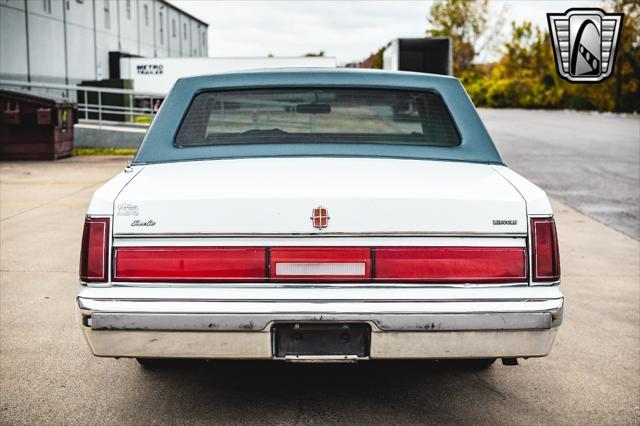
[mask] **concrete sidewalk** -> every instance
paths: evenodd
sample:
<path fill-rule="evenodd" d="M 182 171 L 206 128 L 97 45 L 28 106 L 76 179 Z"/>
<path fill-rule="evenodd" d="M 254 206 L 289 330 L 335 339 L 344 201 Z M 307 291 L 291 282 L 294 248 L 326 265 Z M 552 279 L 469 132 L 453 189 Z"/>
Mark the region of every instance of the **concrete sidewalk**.
<path fill-rule="evenodd" d="M 410 362 L 362 363 L 355 365 L 295 365 L 275 363 L 235 362 L 186 363 L 164 371 L 145 371 L 133 360 L 102 359 L 91 356 L 75 318 L 79 246 L 85 209 L 94 189 L 124 167 L 128 157 L 77 157 L 56 162 L 0 163 L 0 424 L 182 423 L 388 423 L 565 424 L 637 424 L 640 420 L 640 242 L 554 201 L 560 239 L 563 274 L 562 288 L 567 298 L 565 322 L 561 328 L 552 354 L 547 358 L 522 361 L 517 368 L 497 364 L 485 372 L 475 373 L 431 363 Z"/>

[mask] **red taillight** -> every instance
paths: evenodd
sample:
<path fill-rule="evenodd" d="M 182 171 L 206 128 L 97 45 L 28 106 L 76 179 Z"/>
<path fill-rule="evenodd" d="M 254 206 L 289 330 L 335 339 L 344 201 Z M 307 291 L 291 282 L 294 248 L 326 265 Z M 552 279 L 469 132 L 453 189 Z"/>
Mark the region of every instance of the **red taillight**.
<path fill-rule="evenodd" d="M 485 283 L 526 282 L 528 274 L 526 249 L 521 247 L 287 247 L 116 247 L 114 258 L 114 281 L 151 282 L 371 282 L 460 283 Z"/>
<path fill-rule="evenodd" d="M 527 280 L 526 253 L 525 248 L 515 247 L 494 248 L 493 247 L 404 247 L 402 248 L 380 248 L 375 250 L 375 278 L 379 281 L 410 281 L 430 283 L 489 283 L 522 282 Z"/>
<path fill-rule="evenodd" d="M 558 281 L 560 278 L 560 267 L 559 252 L 555 222 L 553 218 L 532 218 L 531 223 L 532 259 L 533 281 Z"/>
<path fill-rule="evenodd" d="M 363 281 L 371 278 L 371 248 L 320 248 L 316 247 L 310 248 L 302 247 L 288 248 L 271 248 L 270 253 L 270 278 L 275 281 Z"/>
<path fill-rule="evenodd" d="M 106 218 L 86 218 L 84 226 L 82 241 L 80 261 L 80 280 L 87 282 L 106 282 L 108 279 L 108 270 L 109 237 L 110 219 Z"/>
<path fill-rule="evenodd" d="M 115 268 L 114 281 L 143 281 L 154 282 L 165 281 L 186 282 L 190 281 L 201 282 L 226 281 L 263 281 L 266 276 L 266 248 L 220 247 L 118 247 L 115 251 Z"/>

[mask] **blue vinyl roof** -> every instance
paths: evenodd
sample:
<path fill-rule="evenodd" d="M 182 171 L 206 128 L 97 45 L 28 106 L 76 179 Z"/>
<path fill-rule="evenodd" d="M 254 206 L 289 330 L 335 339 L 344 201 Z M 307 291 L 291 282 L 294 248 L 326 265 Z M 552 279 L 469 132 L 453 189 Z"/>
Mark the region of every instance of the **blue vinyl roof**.
<path fill-rule="evenodd" d="M 459 80 L 452 77 L 410 72 L 320 68 L 296 68 L 247 71 L 217 74 L 179 79 L 168 95 L 148 131 L 132 164 L 146 164 L 179 161 L 263 157 L 377 157 L 460 161 L 481 163 L 502 164 L 500 157 L 476 110 Z M 408 90 L 431 90 L 441 95 L 457 126 L 462 140 L 460 145 L 453 147 L 421 146 L 377 143 L 373 144 L 319 143 L 315 144 L 291 143 L 176 147 L 173 142 L 182 120 L 194 96 L 204 91 L 271 88 L 319 87 L 353 87 Z"/>

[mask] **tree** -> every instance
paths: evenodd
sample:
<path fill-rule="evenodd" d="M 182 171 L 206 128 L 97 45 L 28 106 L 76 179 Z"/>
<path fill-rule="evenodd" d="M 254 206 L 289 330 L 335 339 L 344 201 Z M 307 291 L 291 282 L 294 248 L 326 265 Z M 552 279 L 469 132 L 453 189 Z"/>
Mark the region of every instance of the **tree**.
<path fill-rule="evenodd" d="M 312 52 L 304 54 L 304 57 L 323 57 L 325 56 L 325 52 L 324 51 L 320 51 L 317 53 Z"/>
<path fill-rule="evenodd" d="M 613 88 L 615 108 L 616 111 L 637 111 L 640 105 L 640 3 L 633 0 L 619 0 L 614 3 L 612 7 L 607 7 L 618 13 L 624 13 L 623 21 L 614 71 L 614 77 L 615 79 Z"/>
<path fill-rule="evenodd" d="M 450 36 L 453 42 L 454 56 L 453 70 L 456 75 L 460 75 L 472 68 L 472 63 L 482 48 L 478 45 L 479 41 L 486 32 L 489 13 L 488 6 L 488 0 L 447 0 L 434 3 L 430 10 L 428 21 L 432 28 L 427 30 L 427 34 L 432 37 L 443 36 Z"/>
<path fill-rule="evenodd" d="M 356 67 L 360 68 L 379 69 L 383 69 L 384 65 L 383 56 L 386 49 L 391 45 L 391 41 L 384 46 L 380 47 L 376 52 L 372 54 L 364 60 L 357 63 Z"/>
<path fill-rule="evenodd" d="M 456 72 L 475 104 L 479 106 L 522 108 L 553 108 L 629 112 L 637 111 L 640 107 L 640 17 L 640 3 L 636 0 L 610 0 L 603 5 L 603 9 L 624 14 L 613 74 L 608 80 L 595 84 L 573 83 L 562 79 L 557 72 L 548 29 L 533 26 L 530 22 L 511 23 L 511 38 L 504 42 L 499 52 L 499 58 L 496 62 L 480 64 L 472 63 L 478 51 L 477 42 L 487 25 L 486 16 L 483 12 L 483 5 L 487 3 L 461 0 L 449 0 L 433 6 L 431 20 L 436 29 L 429 32 L 435 35 L 450 35 L 454 40 L 455 63 Z M 465 21 L 465 17 L 472 17 L 470 22 Z M 467 47 L 460 50 L 460 44 Z"/>

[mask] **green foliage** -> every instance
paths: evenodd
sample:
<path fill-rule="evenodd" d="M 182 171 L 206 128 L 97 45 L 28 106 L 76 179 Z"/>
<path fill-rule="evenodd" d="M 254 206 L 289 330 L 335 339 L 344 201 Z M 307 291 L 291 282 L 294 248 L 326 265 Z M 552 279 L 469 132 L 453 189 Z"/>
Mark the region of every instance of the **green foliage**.
<path fill-rule="evenodd" d="M 74 148 L 74 155 L 80 156 L 89 155 L 135 155 L 137 151 L 136 149 L 116 148 Z"/>
<path fill-rule="evenodd" d="M 531 23 L 525 22 L 519 25 L 512 23 L 512 39 L 504 45 L 502 58 L 490 67 L 490 71 L 480 75 L 476 75 L 476 80 L 482 80 L 481 87 L 485 92 L 480 99 L 473 98 L 478 104 L 494 107 L 553 108 L 562 96 L 558 89 L 562 83 L 555 70 L 553 54 L 547 34 L 538 28 L 534 28 Z"/>
<path fill-rule="evenodd" d="M 371 68 L 376 69 L 383 69 L 383 56 L 385 49 L 386 51 L 386 45 L 385 47 L 381 47 L 374 55 L 372 63 Z"/>
<path fill-rule="evenodd" d="M 455 53 L 453 68 L 456 74 L 463 73 L 473 68 L 473 62 L 479 50 L 477 43 L 487 28 L 488 14 L 488 0 L 449 0 L 436 2 L 431 8 L 428 20 L 432 28 L 426 31 L 430 37 L 447 36 L 451 37 Z"/>
<path fill-rule="evenodd" d="M 614 95 L 614 102 L 616 110 L 623 111 L 637 111 L 640 107 L 640 3 L 636 0 L 617 0 L 612 7 L 613 11 L 620 13 L 624 13 L 623 26 L 618 51 L 616 68 L 614 70 L 615 79 L 612 83 L 612 88 Z"/>
<path fill-rule="evenodd" d="M 533 26 L 530 22 L 512 23 L 511 39 L 504 43 L 500 52 L 500 59 L 490 64 L 476 64 L 475 59 L 483 47 L 477 44 L 480 39 L 491 39 L 487 34 L 498 34 L 499 30 L 488 25 L 488 0 L 446 0 L 437 2 L 432 6 L 428 20 L 432 28 L 426 32 L 431 36 L 448 36 L 452 38 L 454 49 L 454 74 L 459 77 L 476 105 L 494 107 L 545 108 L 611 111 L 639 111 L 640 105 L 640 6 L 638 0 L 618 0 L 606 2 L 603 6 L 605 10 L 624 13 L 623 26 L 613 76 L 606 81 L 596 84 L 573 83 L 563 80 L 557 73 L 553 52 L 547 29 Z"/>
<path fill-rule="evenodd" d="M 624 13 L 622 32 L 613 76 L 606 81 L 596 84 L 573 83 L 565 81 L 558 75 L 548 32 L 525 21 L 520 24 L 512 23 L 511 39 L 504 43 L 499 60 L 491 64 L 473 65 L 457 74 L 467 89 L 470 96 L 476 105 L 500 108 L 539 108 L 637 112 L 640 107 L 640 41 L 638 37 L 640 30 L 640 18 L 639 3 L 632 0 L 619 0 L 606 9 Z M 458 3 L 452 0 L 446 4 Z"/>

